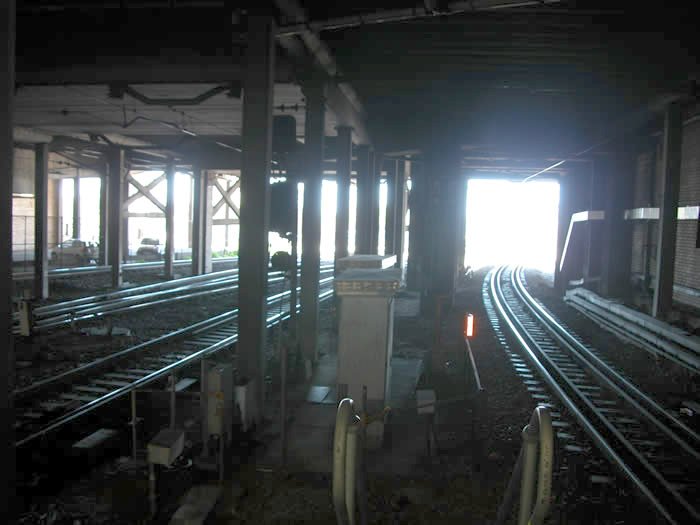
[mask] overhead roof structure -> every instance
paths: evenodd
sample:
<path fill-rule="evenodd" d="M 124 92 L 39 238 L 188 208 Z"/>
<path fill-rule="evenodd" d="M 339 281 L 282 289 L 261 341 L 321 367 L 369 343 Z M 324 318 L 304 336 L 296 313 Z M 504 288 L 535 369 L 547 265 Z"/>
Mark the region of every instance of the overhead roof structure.
<path fill-rule="evenodd" d="M 371 143 L 384 152 L 420 151 L 429 141 L 443 136 L 486 154 L 493 151 L 561 158 L 589 140 L 615 120 L 663 94 L 682 94 L 694 85 L 697 60 L 690 44 L 694 30 L 680 8 L 659 11 L 636 4 L 633 18 L 625 3 L 558 1 L 473 0 L 469 2 L 390 2 L 379 9 L 278 0 L 271 6 L 279 26 L 274 113 L 295 115 L 299 139 L 304 135 L 304 98 L 300 85 L 309 74 L 322 74 L 328 79 L 326 133 L 333 136 L 337 125 L 353 126 L 355 143 Z M 235 150 L 240 146 L 242 111 L 240 83 L 246 37 L 246 11 L 222 0 L 127 0 L 95 3 L 75 0 L 18 0 L 16 125 L 26 132 L 91 140 L 100 136 L 131 146 L 175 148 L 197 140 Z"/>

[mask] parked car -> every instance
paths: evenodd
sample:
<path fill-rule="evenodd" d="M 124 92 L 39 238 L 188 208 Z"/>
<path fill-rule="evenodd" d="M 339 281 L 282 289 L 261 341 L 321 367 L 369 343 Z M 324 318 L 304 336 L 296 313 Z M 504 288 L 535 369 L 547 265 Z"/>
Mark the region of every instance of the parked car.
<path fill-rule="evenodd" d="M 136 256 L 147 260 L 160 260 L 163 256 L 163 248 L 158 239 L 148 238 L 143 238 L 141 241 L 136 253 Z"/>
<path fill-rule="evenodd" d="M 51 264 L 55 266 L 66 265 L 72 265 L 83 266 L 88 265 L 92 262 L 97 260 L 98 256 L 98 245 L 92 242 L 76 239 L 71 239 L 58 244 L 55 248 L 51 249 L 49 255 Z"/>

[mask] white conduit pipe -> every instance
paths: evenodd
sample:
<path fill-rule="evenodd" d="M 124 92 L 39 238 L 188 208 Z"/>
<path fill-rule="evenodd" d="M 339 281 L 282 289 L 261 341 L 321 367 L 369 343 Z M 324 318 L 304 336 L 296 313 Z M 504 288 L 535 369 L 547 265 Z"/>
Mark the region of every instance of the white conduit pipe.
<path fill-rule="evenodd" d="M 548 514 L 551 504 L 551 493 L 553 458 L 553 431 L 549 409 L 542 405 L 535 407 L 529 423 L 523 430 L 524 451 L 521 494 L 518 525 L 541 525 Z M 537 477 L 536 495 L 533 508 L 532 501 L 535 490 L 535 477 Z M 539 442 L 539 460 L 537 462 L 538 444 Z"/>
<path fill-rule="evenodd" d="M 520 482 L 519 508 L 517 521 L 518 525 L 541 525 L 548 514 L 551 506 L 551 493 L 554 439 L 550 413 L 547 407 L 541 405 L 536 407 L 532 414 L 529 424 L 525 426 L 522 432 L 523 443 L 501 505 L 498 510 L 495 524 L 500 525 L 505 524 L 509 517 L 518 488 L 518 478 Z M 538 443 L 539 445 L 539 461 L 538 458 Z"/>
<path fill-rule="evenodd" d="M 366 503 L 363 460 L 364 454 L 364 428 L 360 417 L 355 413 L 352 399 L 345 398 L 340 401 L 336 415 L 333 446 L 333 461 L 332 494 L 337 523 L 341 525 L 357 525 L 356 508 L 360 511 L 360 525 L 366 525 Z"/>

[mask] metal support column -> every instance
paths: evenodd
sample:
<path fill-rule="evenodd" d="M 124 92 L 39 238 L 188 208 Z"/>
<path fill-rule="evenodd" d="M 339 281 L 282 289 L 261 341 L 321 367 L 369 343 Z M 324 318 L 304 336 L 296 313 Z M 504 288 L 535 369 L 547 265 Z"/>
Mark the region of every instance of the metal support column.
<path fill-rule="evenodd" d="M 192 208 L 191 241 L 192 275 L 200 275 L 204 273 L 203 242 L 204 234 L 203 230 L 204 224 L 204 215 L 205 207 L 204 198 L 206 191 L 206 173 L 202 171 L 198 165 L 192 165 Z"/>
<path fill-rule="evenodd" d="M 396 199 L 397 177 L 397 165 L 398 161 L 394 159 L 388 159 L 384 162 L 387 174 L 386 179 L 387 193 L 385 219 L 385 234 L 384 255 L 391 255 L 396 253 L 396 232 L 397 210 L 398 203 Z"/>
<path fill-rule="evenodd" d="M 430 175 L 430 188 L 427 208 L 430 224 L 430 235 L 426 235 L 424 247 L 427 251 L 428 266 L 425 272 L 429 277 L 423 287 L 423 297 L 428 301 L 422 301 L 421 310 L 425 313 L 431 313 L 438 297 L 447 297 L 450 306 L 454 295 L 457 273 L 459 266 L 458 248 L 460 206 L 466 206 L 466 193 L 462 193 L 463 181 L 460 172 L 459 151 L 458 147 L 435 147 L 428 156 Z"/>
<path fill-rule="evenodd" d="M 100 187 L 99 218 L 100 222 L 99 229 L 99 254 L 98 265 L 106 265 L 108 260 L 107 252 L 108 248 L 108 233 L 108 181 L 107 170 L 105 169 L 101 175 L 100 180 Z"/>
<path fill-rule="evenodd" d="M 307 363 L 316 361 L 317 356 L 318 332 L 318 302 L 320 267 L 321 218 L 321 198 L 324 144 L 325 101 L 323 83 L 317 79 L 312 79 L 310 83 L 303 88 L 306 99 L 304 193 L 303 208 L 302 237 L 301 288 L 301 346 L 302 354 Z"/>
<path fill-rule="evenodd" d="M 348 255 L 349 202 L 352 159 L 352 128 L 347 126 L 339 126 L 337 129 L 337 155 L 336 171 L 337 193 L 336 218 L 335 243 L 335 261 Z"/>
<path fill-rule="evenodd" d="M 202 216 L 204 222 L 202 228 L 202 264 L 204 273 L 210 273 L 213 271 L 212 260 L 212 247 L 213 205 L 212 199 L 213 185 L 213 179 L 214 175 L 205 170 L 203 173 L 203 208 L 204 210 Z"/>
<path fill-rule="evenodd" d="M 35 145 L 35 227 L 34 250 L 34 297 L 38 299 L 46 299 L 49 295 L 48 264 L 48 165 L 49 151 L 47 143 Z"/>
<path fill-rule="evenodd" d="M 108 262 L 111 267 L 112 287 L 120 287 L 122 283 L 122 269 L 123 219 L 122 215 L 123 201 L 122 195 L 123 187 L 123 179 L 125 171 L 125 158 L 124 151 L 116 146 L 109 149 L 108 160 L 108 168 L 109 172 L 108 181 Z"/>
<path fill-rule="evenodd" d="M 0 516 L 8 516 L 7 522 L 11 522 L 15 490 L 14 408 L 10 394 L 14 388 L 15 367 L 14 363 L 12 329 L 12 306 L 11 299 L 13 287 L 12 274 L 12 185 L 13 163 L 13 103 L 15 88 L 15 0 L 8 0 L 0 4 L 0 54 L 3 58 L 0 77 L 0 179 L 2 186 L 0 190 L 0 235 L 4 248 L 0 249 L 0 274 L 2 281 L 2 290 L 0 304 L 0 333 L 2 337 L 0 349 L 0 409 L 5 416 L 0 422 L 0 460 L 2 467 L 0 474 Z"/>
<path fill-rule="evenodd" d="M 383 155 L 379 152 L 375 151 L 372 157 L 373 161 L 372 178 L 372 196 L 371 201 L 372 205 L 371 212 L 371 227 L 370 250 L 370 254 L 378 254 L 378 241 L 380 230 L 379 224 L 380 210 L 380 185 L 383 162 Z"/>
<path fill-rule="evenodd" d="M 407 261 L 407 285 L 408 289 L 416 291 L 421 289 L 424 278 L 423 263 L 425 252 L 423 244 L 425 225 L 427 219 L 426 208 L 428 187 L 422 165 L 411 162 L 411 189 L 408 198 L 408 203 L 410 212 L 409 233 L 409 243 Z"/>
<path fill-rule="evenodd" d="M 239 263 L 239 334 L 238 367 L 241 379 L 250 381 L 256 413 L 250 415 L 254 422 L 260 421 L 264 397 L 264 355 L 266 343 L 266 302 L 270 192 L 270 168 L 272 148 L 272 123 L 275 53 L 275 38 L 276 26 L 272 16 L 253 11 L 249 18 L 248 37 L 243 84 L 244 91 L 242 152 Z"/>
<path fill-rule="evenodd" d="M 129 250 L 129 215 L 128 204 L 125 203 L 128 195 L 129 195 L 129 183 L 127 177 L 128 169 L 125 168 L 122 173 L 121 197 L 122 207 L 121 214 L 122 218 L 121 239 L 121 257 L 123 262 L 128 262 L 130 253 Z"/>
<path fill-rule="evenodd" d="M 663 171 L 661 185 L 662 192 L 659 224 L 658 228 L 655 285 L 652 307 L 652 316 L 662 318 L 670 313 L 672 309 L 677 227 L 677 213 L 679 198 L 682 134 L 681 106 L 679 102 L 669 103 L 666 109 L 665 114 L 663 141 Z"/>
<path fill-rule="evenodd" d="M 167 187 L 165 213 L 165 225 L 166 231 L 164 259 L 164 275 L 166 279 L 174 279 L 174 212 L 175 188 L 175 167 L 172 159 L 169 159 L 166 168 L 166 179 Z"/>
<path fill-rule="evenodd" d="M 74 179 L 73 194 L 73 216 L 72 235 L 74 239 L 78 239 L 81 237 L 80 212 L 80 201 L 81 197 L 80 184 L 80 168 L 76 168 L 76 175 Z"/>
<path fill-rule="evenodd" d="M 407 199 L 406 182 L 407 178 L 410 173 L 410 163 L 407 161 L 398 161 L 396 183 L 394 189 L 394 198 L 396 209 L 396 216 L 394 236 L 394 250 L 397 256 L 397 268 L 403 269 L 404 265 L 403 257 L 406 222 Z"/>
<path fill-rule="evenodd" d="M 360 145 L 356 148 L 357 164 L 357 186 L 355 254 L 370 254 L 369 248 L 371 221 L 370 222 L 371 199 L 371 182 L 370 151 L 368 145 Z"/>

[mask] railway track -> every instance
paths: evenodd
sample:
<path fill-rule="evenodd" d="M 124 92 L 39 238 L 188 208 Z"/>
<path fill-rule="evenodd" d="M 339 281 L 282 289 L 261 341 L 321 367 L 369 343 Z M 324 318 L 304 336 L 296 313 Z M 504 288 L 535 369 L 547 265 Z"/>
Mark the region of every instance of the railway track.
<path fill-rule="evenodd" d="M 238 268 L 204 275 L 183 278 L 76 299 L 39 307 L 32 311 L 32 330 L 36 333 L 82 321 L 91 320 L 111 315 L 130 312 L 187 299 L 236 290 L 238 286 Z M 284 281 L 284 272 L 273 271 L 268 273 L 268 284 L 277 286 Z M 321 274 L 333 271 L 333 265 L 324 265 L 320 267 Z"/>
<path fill-rule="evenodd" d="M 523 270 L 502 267 L 490 273 L 489 289 L 496 310 L 522 349 L 522 353 L 545 383 L 547 388 L 572 417 L 609 462 L 644 496 L 667 523 L 686 524 L 700 521 L 698 505 L 700 501 L 700 436 L 604 361 L 595 349 L 590 348 L 530 295 L 525 286 Z"/>
<path fill-rule="evenodd" d="M 130 393 L 175 374 L 180 370 L 233 346 L 238 341 L 238 308 L 209 319 L 113 354 L 46 380 L 40 381 L 14 392 L 16 447 L 22 447 Z M 271 327 L 289 318 L 290 314 L 290 289 L 267 296 L 268 311 L 267 326 Z M 320 280 L 320 300 L 325 301 L 333 295 L 332 276 Z"/>
<path fill-rule="evenodd" d="M 91 266 L 56 268 L 48 270 L 49 279 L 70 278 L 78 277 L 86 275 L 105 274 L 111 272 L 111 266 L 107 265 L 89 265 Z M 149 262 L 140 262 L 126 263 L 122 264 L 123 271 L 156 270 L 164 267 L 164 261 L 153 261 Z M 34 273 L 30 271 L 13 272 L 13 280 L 18 281 L 30 280 L 34 278 Z M 212 259 L 212 265 L 227 263 L 237 264 L 239 257 L 221 257 Z M 183 260 L 175 260 L 172 266 L 179 267 L 186 267 L 192 264 L 191 259 L 185 259 Z"/>

